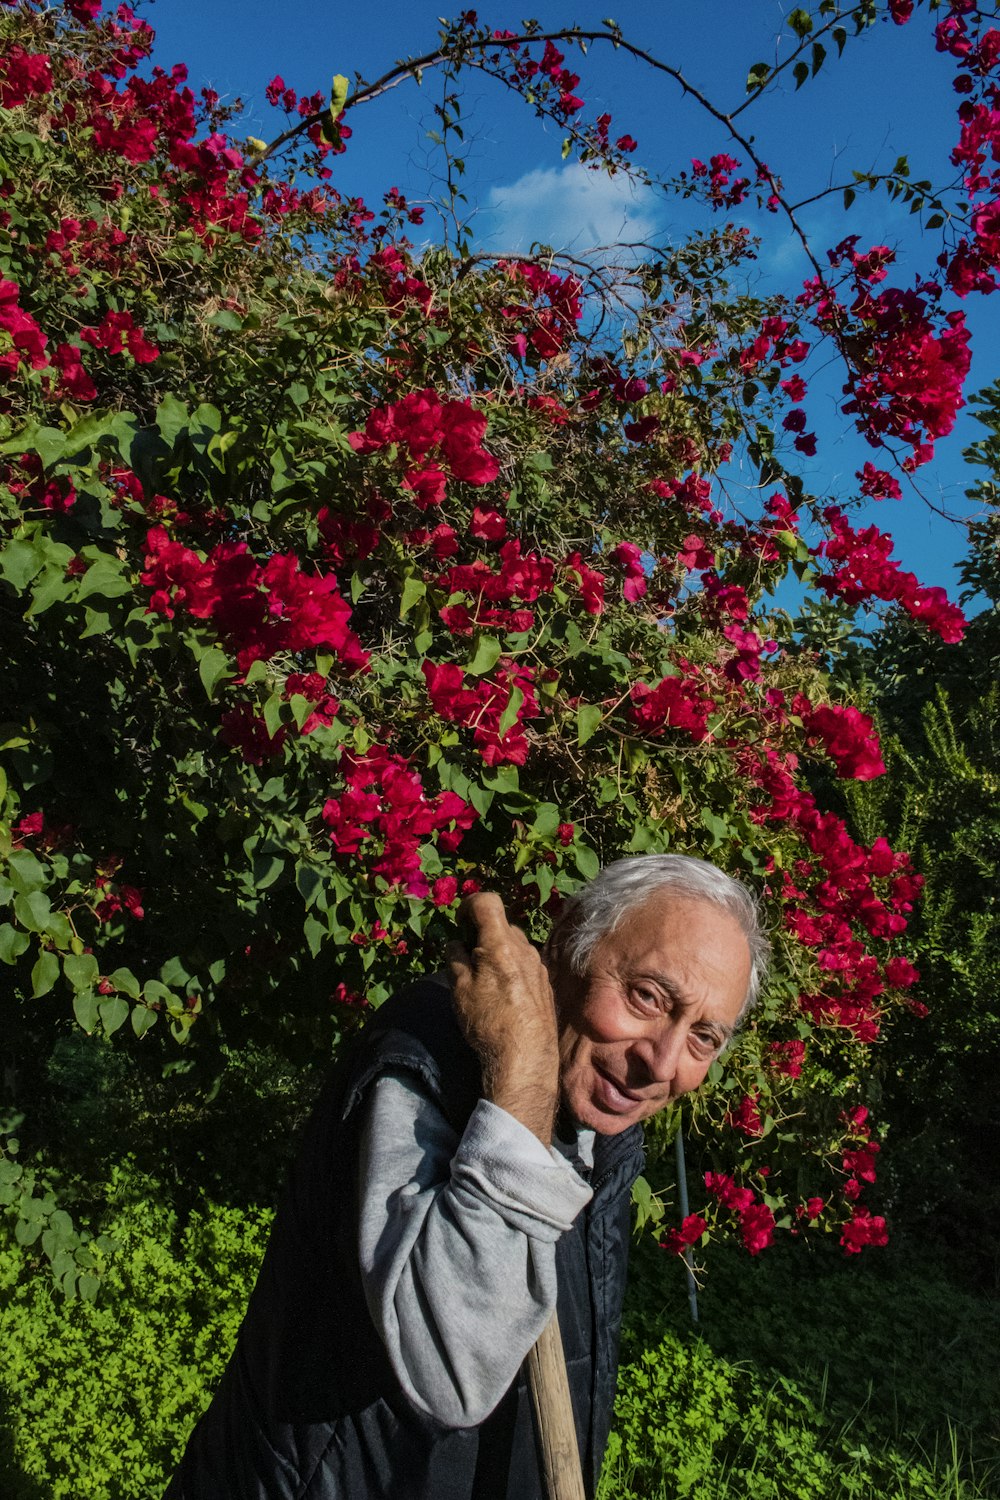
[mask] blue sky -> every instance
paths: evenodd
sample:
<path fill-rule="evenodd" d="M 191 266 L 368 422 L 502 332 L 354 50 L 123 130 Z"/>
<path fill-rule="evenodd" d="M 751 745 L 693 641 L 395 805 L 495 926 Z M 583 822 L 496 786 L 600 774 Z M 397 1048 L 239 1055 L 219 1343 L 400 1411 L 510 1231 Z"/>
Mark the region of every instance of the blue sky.
<path fill-rule="evenodd" d="M 851 169 L 885 171 L 905 152 L 914 176 L 946 181 L 956 128 L 952 62 L 934 52 L 931 15 L 922 7 L 907 28 L 880 25 L 829 58 L 822 72 L 797 95 L 791 87 L 747 111 L 740 121 L 793 198 L 850 178 Z M 284 118 L 264 102 L 264 86 L 277 73 L 301 94 L 329 88 L 333 73 L 376 78 L 397 60 L 432 48 L 442 3 L 388 0 L 371 7 L 332 0 L 206 0 L 157 0 L 143 9 L 157 32 L 156 61 L 188 63 L 193 85 L 211 84 L 225 99 L 240 95 L 247 108 L 245 132 L 272 139 Z M 525 249 L 531 238 L 580 249 L 620 236 L 680 238 L 692 220 L 685 206 L 561 162 L 559 131 L 535 121 L 527 110 L 486 80 L 470 83 L 462 106 L 469 147 L 466 186 L 475 209 L 474 234 L 493 248 Z M 599 25 L 610 7 L 626 36 L 677 67 L 726 110 L 742 102 L 747 69 L 755 62 L 780 60 L 788 43 L 778 44 L 783 7 L 774 0 L 658 0 L 654 3 L 600 1 L 567 7 L 545 3 L 530 8 L 545 27 Z M 640 143 L 636 160 L 666 175 L 728 146 L 725 134 L 670 81 L 608 48 L 596 48 L 585 58 L 566 59 L 581 76 L 588 117 L 605 108 Z M 407 84 L 350 115 L 355 138 L 336 165 L 336 186 L 376 201 L 390 184 L 419 200 L 434 200 L 437 162 L 427 137 L 441 80 L 428 72 L 421 88 Z M 963 549 L 963 534 L 912 493 L 871 509 L 871 518 L 895 536 L 899 558 L 924 583 L 956 588 L 954 566 Z M 880 195 L 844 214 L 839 197 L 828 198 L 802 215 L 820 251 L 849 232 L 899 247 L 904 282 L 932 257 L 915 221 Z M 811 383 L 819 451 L 804 467 L 808 489 L 833 497 L 854 489 L 853 473 L 870 453 L 835 408 L 840 379 L 832 368 Z M 960 455 L 981 430 L 966 412 L 918 479 L 924 495 L 948 512 L 970 513 L 962 494 L 972 475 Z M 754 272 L 760 289 L 795 288 L 808 272 L 792 234 L 769 215 L 761 225 L 768 238 Z M 974 298 L 965 307 L 974 335 L 970 393 L 996 377 L 1000 309 Z M 480 17 L 498 26 L 516 26 L 519 13 L 480 8 Z"/>

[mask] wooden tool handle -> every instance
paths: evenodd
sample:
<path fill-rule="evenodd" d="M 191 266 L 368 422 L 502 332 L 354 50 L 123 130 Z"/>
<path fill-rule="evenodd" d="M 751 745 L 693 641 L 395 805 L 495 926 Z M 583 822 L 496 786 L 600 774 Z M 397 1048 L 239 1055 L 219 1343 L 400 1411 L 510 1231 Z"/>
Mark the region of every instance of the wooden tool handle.
<path fill-rule="evenodd" d="M 556 1312 L 529 1353 L 527 1359 L 529 1381 L 539 1429 L 548 1500 L 585 1500 L 585 1496 L 576 1431 L 562 1343 Z"/>

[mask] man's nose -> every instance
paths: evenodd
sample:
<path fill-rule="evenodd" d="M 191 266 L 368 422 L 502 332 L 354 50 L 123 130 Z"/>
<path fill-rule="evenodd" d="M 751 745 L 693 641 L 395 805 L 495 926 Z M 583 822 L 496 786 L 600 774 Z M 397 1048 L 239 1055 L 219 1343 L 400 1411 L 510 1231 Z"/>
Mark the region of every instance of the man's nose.
<path fill-rule="evenodd" d="M 635 1045 L 636 1056 L 640 1060 L 648 1081 L 662 1086 L 673 1083 L 677 1072 L 685 1040 L 683 1027 L 668 1021 L 660 1026 L 655 1034 L 645 1038 Z"/>

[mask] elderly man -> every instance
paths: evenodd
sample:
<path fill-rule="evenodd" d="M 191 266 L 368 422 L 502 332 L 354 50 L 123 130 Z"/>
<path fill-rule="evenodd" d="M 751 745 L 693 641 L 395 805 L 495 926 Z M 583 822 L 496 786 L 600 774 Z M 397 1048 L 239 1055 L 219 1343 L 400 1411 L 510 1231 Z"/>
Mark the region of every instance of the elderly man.
<path fill-rule="evenodd" d="M 611 1418 L 630 1223 L 630 1188 L 642 1165 L 640 1122 L 701 1083 L 755 996 L 768 952 L 752 897 L 709 863 L 666 854 L 623 860 L 608 867 L 563 909 L 542 955 L 506 919 L 499 898 L 482 893 L 466 903 L 476 945 L 449 949 L 450 979 L 423 980 L 384 1005 L 336 1071 L 313 1117 L 285 1194 L 235 1352 L 168 1492 L 169 1500 L 367 1500 L 367 1496 L 398 1500 L 526 1500 L 543 1494 L 533 1414 L 521 1364 L 557 1306 L 587 1491 L 594 1492 Z"/>

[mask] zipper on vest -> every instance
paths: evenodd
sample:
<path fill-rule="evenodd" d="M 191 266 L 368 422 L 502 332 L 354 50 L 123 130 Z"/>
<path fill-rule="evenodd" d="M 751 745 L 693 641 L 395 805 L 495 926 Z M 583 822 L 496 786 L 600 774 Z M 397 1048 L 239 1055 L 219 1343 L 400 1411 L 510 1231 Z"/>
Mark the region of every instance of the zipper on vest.
<path fill-rule="evenodd" d="M 624 1165 L 630 1164 L 633 1160 L 643 1158 L 643 1147 L 637 1143 L 631 1147 L 629 1151 L 621 1155 L 602 1171 L 601 1175 L 592 1182 L 592 1191 L 595 1199 L 600 1188 Z"/>

